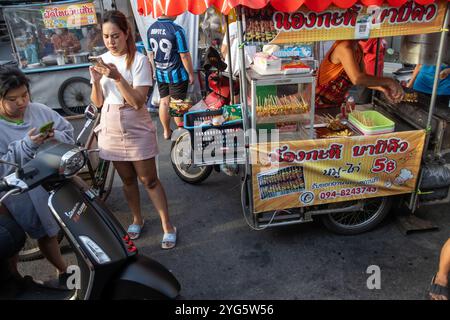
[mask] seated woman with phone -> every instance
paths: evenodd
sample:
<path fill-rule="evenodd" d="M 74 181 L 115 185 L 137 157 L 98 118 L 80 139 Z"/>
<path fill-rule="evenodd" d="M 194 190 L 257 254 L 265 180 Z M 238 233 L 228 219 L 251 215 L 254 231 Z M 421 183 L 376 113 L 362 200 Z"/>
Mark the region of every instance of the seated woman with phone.
<path fill-rule="evenodd" d="M 62 142 L 73 143 L 73 128 L 71 124 L 56 112 L 44 105 L 30 102 L 29 80 L 18 68 L 0 67 L 0 159 L 9 162 L 24 165 L 33 158 L 39 146 L 49 139 L 56 139 Z M 37 239 L 40 250 L 52 265 L 56 267 L 59 273 L 57 287 L 65 287 L 67 276 L 67 265 L 61 255 L 59 245 L 56 238 L 59 228 L 47 206 L 48 194 L 41 186 L 29 191 L 29 192 L 6 199 L 4 204 L 16 221 L 31 238 Z M 14 172 L 16 168 L 5 164 L 0 164 L 0 178 Z"/>

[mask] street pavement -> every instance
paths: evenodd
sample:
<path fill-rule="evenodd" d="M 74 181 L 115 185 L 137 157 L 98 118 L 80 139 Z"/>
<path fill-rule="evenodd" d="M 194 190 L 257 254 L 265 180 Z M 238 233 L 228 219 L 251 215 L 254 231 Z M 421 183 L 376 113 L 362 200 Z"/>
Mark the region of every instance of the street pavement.
<path fill-rule="evenodd" d="M 415 233 L 406 236 L 398 226 L 393 212 L 381 226 L 370 232 L 355 236 L 343 236 L 332 234 L 317 221 L 306 224 L 272 228 L 261 231 L 253 231 L 245 222 L 240 203 L 240 181 L 238 177 L 231 177 L 215 172 L 202 185 L 194 186 L 182 182 L 173 171 L 170 161 L 170 143 L 161 139 L 162 131 L 158 122 L 160 155 L 159 160 L 159 175 L 168 197 L 171 218 L 178 230 L 178 245 L 172 250 L 160 250 L 162 231 L 159 218 L 141 187 L 141 201 L 146 225 L 141 237 L 136 243 L 141 253 L 149 256 L 163 264 L 174 273 L 182 287 L 182 299 L 255 299 L 259 300 L 286 299 L 424 299 L 431 279 L 437 267 L 440 248 L 449 236 L 450 216 L 449 205 L 420 208 L 417 215 L 430 221 L 439 227 L 438 231 Z M 126 229 L 131 220 L 131 216 L 123 197 L 119 179 L 116 179 L 114 189 L 106 203 Z M 25 274 L 30 274 L 39 279 L 45 280 L 55 276 L 55 271 L 44 259 L 35 261 L 20 263 L 20 270 Z M 368 266 L 379 266 L 381 273 L 381 289 L 368 289 L 367 282 L 372 273 L 367 273 Z M 71 263 L 75 263 L 74 254 L 69 252 L 63 256 Z"/>

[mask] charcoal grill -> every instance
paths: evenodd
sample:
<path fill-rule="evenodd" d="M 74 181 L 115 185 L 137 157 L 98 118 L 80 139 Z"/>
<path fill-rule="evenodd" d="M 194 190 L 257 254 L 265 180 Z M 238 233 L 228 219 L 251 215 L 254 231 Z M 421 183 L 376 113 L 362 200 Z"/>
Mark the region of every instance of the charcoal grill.
<path fill-rule="evenodd" d="M 431 97 L 432 96 L 418 92 L 418 102 L 401 102 L 400 104 L 394 105 L 390 103 L 382 96 L 377 95 L 374 100 L 376 107 L 381 108 L 396 118 L 399 118 L 409 124 L 415 129 L 426 129 Z M 427 151 L 437 155 L 442 155 L 450 164 L 450 119 L 449 96 L 444 97 L 438 97 L 433 114 L 431 126 L 431 134 L 430 145 Z"/>

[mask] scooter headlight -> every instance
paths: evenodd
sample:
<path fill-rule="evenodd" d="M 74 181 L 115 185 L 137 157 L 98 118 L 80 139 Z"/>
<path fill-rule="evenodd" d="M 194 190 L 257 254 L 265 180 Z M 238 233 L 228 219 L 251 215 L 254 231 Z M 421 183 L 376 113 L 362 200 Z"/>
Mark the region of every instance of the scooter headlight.
<path fill-rule="evenodd" d="M 80 239 L 83 244 L 93 258 L 95 259 L 97 263 L 102 264 L 110 262 L 111 260 L 107 254 L 103 251 L 101 247 L 96 244 L 93 240 L 86 236 L 79 236 Z"/>
<path fill-rule="evenodd" d="M 74 148 L 66 153 L 62 156 L 59 170 L 60 174 L 64 175 L 69 177 L 74 175 L 83 168 L 86 162 L 86 158 L 85 154 L 82 149 Z"/>

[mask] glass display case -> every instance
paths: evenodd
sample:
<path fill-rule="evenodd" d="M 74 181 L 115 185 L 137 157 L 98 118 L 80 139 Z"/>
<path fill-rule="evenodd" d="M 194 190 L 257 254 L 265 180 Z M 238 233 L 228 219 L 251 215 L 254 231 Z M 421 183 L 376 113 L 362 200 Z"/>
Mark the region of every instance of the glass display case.
<path fill-rule="evenodd" d="M 247 70 L 248 91 L 247 96 L 251 122 L 251 128 L 272 130 L 276 128 L 279 132 L 280 141 L 301 140 L 310 139 L 314 138 L 315 100 L 315 75 L 313 67 L 310 72 L 306 73 L 290 74 L 284 74 L 262 75 L 252 69 Z"/>
<path fill-rule="evenodd" d="M 67 115 L 74 115 L 82 113 L 90 101 L 91 90 L 88 55 L 100 55 L 106 51 L 103 41 L 100 23 L 102 7 L 99 3 L 88 0 L 68 0 L 59 2 L 49 3 L 14 4 L 9 6 L 2 7 L 3 14 L 15 59 L 18 65 L 30 80 L 30 90 L 34 102 L 41 103 L 55 109 L 61 108 Z"/>
<path fill-rule="evenodd" d="M 47 4 L 17 5 L 3 8 L 3 12 L 13 47 L 14 54 L 19 65 L 26 73 L 33 72 L 38 72 L 55 69 L 67 69 L 88 66 L 88 55 L 98 55 L 106 51 L 103 42 L 101 30 L 99 23 L 100 15 L 96 11 L 94 3 L 89 1 L 69 1 L 62 4 Z"/>

